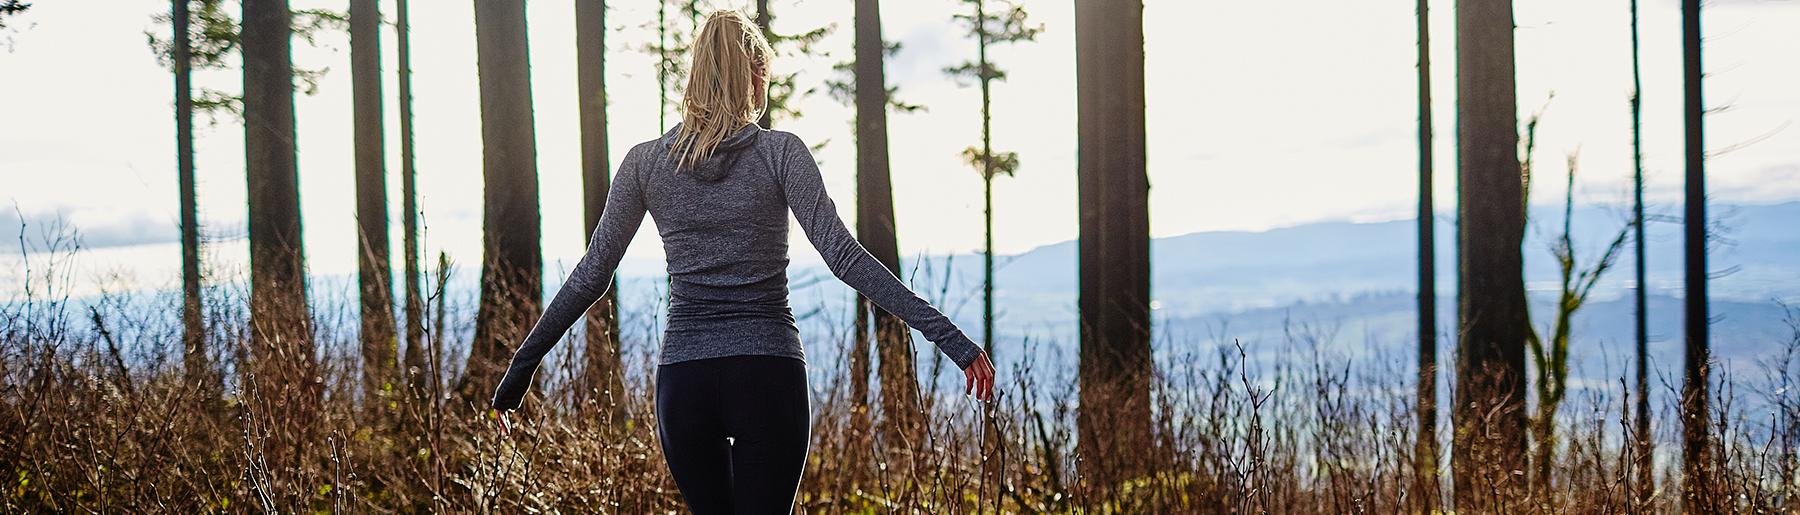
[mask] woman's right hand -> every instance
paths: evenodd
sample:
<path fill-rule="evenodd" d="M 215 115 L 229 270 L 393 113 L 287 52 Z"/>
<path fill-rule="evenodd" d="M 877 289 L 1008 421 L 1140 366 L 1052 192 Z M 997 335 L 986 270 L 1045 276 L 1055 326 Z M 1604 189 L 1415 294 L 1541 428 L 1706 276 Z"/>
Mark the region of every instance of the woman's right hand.
<path fill-rule="evenodd" d="M 987 354 L 983 352 L 964 370 L 966 377 L 966 395 L 974 395 L 979 401 L 992 401 L 995 375 L 995 371 Z"/>

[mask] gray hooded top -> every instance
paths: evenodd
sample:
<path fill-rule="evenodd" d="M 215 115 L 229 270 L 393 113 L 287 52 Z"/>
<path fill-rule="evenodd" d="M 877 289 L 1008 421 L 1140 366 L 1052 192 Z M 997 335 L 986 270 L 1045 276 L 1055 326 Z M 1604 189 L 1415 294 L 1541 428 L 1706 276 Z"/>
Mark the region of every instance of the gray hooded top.
<path fill-rule="evenodd" d="M 493 409 L 517 409 L 543 356 L 612 283 L 612 275 L 647 211 L 654 220 L 666 252 L 671 294 L 660 364 L 736 355 L 772 355 L 804 359 L 800 338 L 787 297 L 788 236 L 790 211 L 834 275 L 923 334 L 963 369 L 980 356 L 980 348 L 939 311 L 912 292 L 858 243 L 839 217 L 808 147 L 794 134 L 749 125 L 725 138 L 710 157 L 691 169 L 679 169 L 670 151 L 680 125 L 658 139 L 638 144 L 621 160 L 600 220 L 585 253 L 517 351 L 491 402 Z"/>

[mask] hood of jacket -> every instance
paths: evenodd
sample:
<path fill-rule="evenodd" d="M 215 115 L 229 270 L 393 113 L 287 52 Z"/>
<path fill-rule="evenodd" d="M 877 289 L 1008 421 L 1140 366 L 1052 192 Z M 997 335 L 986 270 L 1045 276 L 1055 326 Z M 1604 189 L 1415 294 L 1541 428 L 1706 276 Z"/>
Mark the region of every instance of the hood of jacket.
<path fill-rule="evenodd" d="M 678 169 L 677 172 L 693 174 L 697 178 L 706 182 L 714 182 L 725 178 L 737 160 L 756 140 L 764 130 L 754 124 L 748 124 L 735 132 L 727 135 L 707 158 L 698 163 L 691 169 Z M 673 149 L 683 124 L 679 123 L 661 137 L 660 141 L 665 153 L 665 167 L 671 169 L 676 169 L 680 166 L 678 156 Z"/>

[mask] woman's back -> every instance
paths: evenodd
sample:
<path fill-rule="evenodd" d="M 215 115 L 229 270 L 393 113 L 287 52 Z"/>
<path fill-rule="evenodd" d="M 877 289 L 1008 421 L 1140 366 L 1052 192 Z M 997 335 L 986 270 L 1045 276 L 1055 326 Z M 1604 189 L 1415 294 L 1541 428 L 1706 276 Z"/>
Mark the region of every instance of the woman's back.
<path fill-rule="evenodd" d="M 671 151 L 679 126 L 656 140 L 640 144 L 626 157 L 631 174 L 620 178 L 636 181 L 645 207 L 657 227 L 667 259 L 670 282 L 670 297 L 662 363 L 746 353 L 799 357 L 792 313 L 787 301 L 788 209 L 783 189 L 787 142 L 798 140 L 792 134 L 763 130 L 751 124 L 728 136 L 710 156 L 690 169 L 679 169 Z"/>
<path fill-rule="evenodd" d="M 982 351 L 944 315 L 905 286 L 862 247 L 841 221 L 807 145 L 791 133 L 763 130 L 751 124 L 729 133 L 712 153 L 690 167 L 680 166 L 670 150 L 680 126 L 658 139 L 636 145 L 622 161 L 587 251 L 520 347 L 492 402 L 496 408 L 515 409 L 529 385 L 529 377 L 552 345 L 610 285 L 614 270 L 647 212 L 652 217 L 664 244 L 672 295 L 658 364 L 740 355 L 780 356 L 804 359 L 803 348 L 787 298 L 788 213 L 792 213 L 832 273 L 885 310 L 896 315 L 940 347 L 960 367 L 967 367 Z"/>
<path fill-rule="evenodd" d="M 781 134 L 749 126 L 725 141 L 729 145 L 694 170 L 676 171 L 667 157 L 668 144 L 674 131 L 660 139 L 641 144 L 628 158 L 641 160 L 635 167 L 646 207 L 658 229 L 668 260 L 668 270 L 673 284 L 672 301 L 683 304 L 752 303 L 782 302 L 782 276 L 787 264 L 788 210 L 773 172 L 777 168 L 773 161 L 779 150 L 771 145 Z"/>

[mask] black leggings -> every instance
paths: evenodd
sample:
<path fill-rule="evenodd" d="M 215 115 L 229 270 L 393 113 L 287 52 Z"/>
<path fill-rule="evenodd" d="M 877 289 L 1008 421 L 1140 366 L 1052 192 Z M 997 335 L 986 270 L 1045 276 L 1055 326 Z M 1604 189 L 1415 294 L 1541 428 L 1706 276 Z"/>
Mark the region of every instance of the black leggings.
<path fill-rule="evenodd" d="M 658 366 L 656 381 L 656 412 L 663 455 L 690 510 L 699 515 L 734 513 L 790 513 L 805 463 L 809 440 L 809 413 L 807 380 L 803 361 L 789 357 L 745 355 L 696 360 Z"/>

